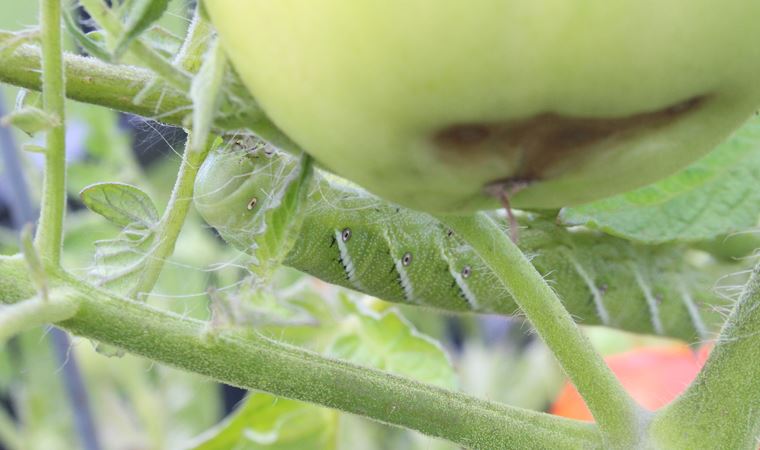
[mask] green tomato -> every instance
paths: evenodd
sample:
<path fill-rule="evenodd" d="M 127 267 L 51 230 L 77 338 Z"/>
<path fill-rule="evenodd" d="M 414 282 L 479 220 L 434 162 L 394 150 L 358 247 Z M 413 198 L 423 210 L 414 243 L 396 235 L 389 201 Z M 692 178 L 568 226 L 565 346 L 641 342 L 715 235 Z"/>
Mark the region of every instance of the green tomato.
<path fill-rule="evenodd" d="M 205 5 L 237 72 L 274 122 L 324 166 L 388 199 L 417 209 L 440 212 L 461 212 L 495 206 L 494 190 L 512 191 L 512 205 L 519 208 L 552 208 L 581 203 L 629 190 L 671 174 L 712 149 L 752 114 L 760 103 L 760 2 L 749 0 L 384 0 L 206 0 Z"/>

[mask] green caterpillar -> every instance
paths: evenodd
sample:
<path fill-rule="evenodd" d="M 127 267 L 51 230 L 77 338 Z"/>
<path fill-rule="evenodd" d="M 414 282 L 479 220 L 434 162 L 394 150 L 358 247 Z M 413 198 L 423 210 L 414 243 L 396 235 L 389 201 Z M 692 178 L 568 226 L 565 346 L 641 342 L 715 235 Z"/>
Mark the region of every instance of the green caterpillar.
<path fill-rule="evenodd" d="M 327 173 L 317 170 L 310 182 L 304 223 L 283 263 L 331 283 L 343 286 L 387 300 L 457 312 L 491 313 L 505 315 L 519 314 L 518 308 L 504 286 L 466 243 L 432 216 L 394 205 Z M 605 325 L 639 333 L 662 335 L 692 341 L 707 338 L 723 319 L 717 311 L 723 301 L 712 293 L 712 279 L 687 261 L 687 249 L 674 246 L 639 246 L 623 240 L 583 230 L 567 230 L 545 218 L 529 216 L 520 217 L 519 245 L 554 288 L 571 314 L 583 325 Z M 259 240 L 267 237 L 267 214 L 279 207 L 286 188 L 298 175 L 298 159 L 269 147 L 247 148 L 243 145 L 231 145 L 213 152 L 200 170 L 196 184 L 195 204 L 202 216 L 228 243 L 255 256 Z M 496 212 L 486 214 L 492 220 L 504 223 L 503 217 Z"/>

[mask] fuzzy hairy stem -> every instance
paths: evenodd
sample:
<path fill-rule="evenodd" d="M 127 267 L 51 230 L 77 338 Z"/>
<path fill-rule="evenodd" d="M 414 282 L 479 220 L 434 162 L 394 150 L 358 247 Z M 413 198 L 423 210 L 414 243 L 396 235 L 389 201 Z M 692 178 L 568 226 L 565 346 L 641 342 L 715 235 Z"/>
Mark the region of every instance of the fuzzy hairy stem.
<path fill-rule="evenodd" d="M 45 142 L 45 166 L 40 219 L 36 242 L 44 265 L 48 267 L 57 267 L 60 263 L 63 238 L 63 222 L 66 202 L 65 177 L 65 117 L 64 113 L 65 95 L 62 53 L 61 4 L 59 0 L 40 0 L 40 18 L 42 53 L 42 98 L 44 111 L 57 119 L 57 125 L 46 131 Z"/>
<path fill-rule="evenodd" d="M 760 442 L 760 345 L 760 263 L 754 269 L 738 301 L 723 328 L 713 351 L 694 383 L 674 402 L 660 412 L 652 425 L 652 436 L 655 443 L 663 448 L 706 448 L 757 449 Z"/>
<path fill-rule="evenodd" d="M 605 437 L 606 444 L 613 448 L 634 448 L 642 439 L 647 414 L 635 404 L 577 326 L 555 293 L 516 245 L 490 217 L 479 213 L 478 215 L 461 217 L 443 216 L 439 218 L 470 244 L 479 255 L 500 278 L 535 329 L 551 350 L 584 399 Z"/>
<path fill-rule="evenodd" d="M 109 64 L 93 58 L 64 53 L 64 62 L 66 81 L 66 94 L 68 98 L 150 118 L 170 125 L 185 126 L 189 124 L 192 113 L 192 101 L 187 92 L 181 92 L 174 89 L 149 89 L 155 82 L 157 75 L 150 70 L 133 66 Z M 296 145 L 274 125 L 253 100 L 247 101 L 242 110 L 229 110 L 231 103 L 223 100 L 221 110 L 214 116 L 214 126 L 217 131 L 247 129 L 277 146 L 296 154 L 301 153 Z M 11 52 L 0 52 L 0 81 L 16 86 L 33 90 L 41 90 L 40 69 L 41 60 L 39 47 L 31 45 L 22 45 Z M 16 34 L 0 30 L 0 49 L 13 43 L 17 38 Z M 231 92 L 237 92 L 243 88 L 238 86 Z"/>
<path fill-rule="evenodd" d="M 206 47 L 213 36 L 214 32 L 213 26 L 204 18 L 200 12 L 200 1 L 196 6 L 186 35 L 181 48 L 174 60 L 174 64 L 178 65 L 190 73 L 196 73 L 199 69 L 202 63 L 203 54 Z"/>
<path fill-rule="evenodd" d="M 109 64 L 93 58 L 69 54 L 64 54 L 64 60 L 67 98 L 159 120 L 168 124 L 182 126 L 186 118 L 190 117 L 192 109 L 192 102 L 186 94 L 169 88 L 163 94 L 155 89 L 138 104 L 132 101 L 155 79 L 155 74 L 148 70 L 132 66 Z M 9 54 L 0 56 L 0 81 L 24 88 L 39 91 L 42 87 L 40 78 L 41 60 L 39 47 L 31 45 L 22 45 Z M 0 48 L 12 41 L 16 36 L 12 33 L 0 31 Z M 237 128 L 245 126 L 244 122 L 225 122 L 216 124 L 225 128 Z"/>
<path fill-rule="evenodd" d="M 383 372 L 332 359 L 251 333 L 208 329 L 207 323 L 157 309 L 143 303 L 122 298 L 63 275 L 56 283 L 69 286 L 63 291 L 59 288 L 51 289 L 51 298 L 63 294 L 80 304 L 76 314 L 70 319 L 57 325 L 78 335 L 112 345 L 152 360 L 204 375 L 224 383 L 335 408 L 452 441 L 471 449 L 518 448 L 601 448 L 601 437 L 595 425 L 570 420 L 482 400 Z M 6 303 L 18 302 L 34 291 L 19 257 L 0 257 L 0 300 Z"/>
<path fill-rule="evenodd" d="M 188 212 L 192 204 L 194 184 L 196 176 L 211 147 L 210 143 L 206 145 L 203 151 L 190 151 L 191 134 L 187 138 L 186 148 L 169 202 L 164 214 L 161 219 L 157 233 L 157 245 L 151 252 L 148 260 L 140 278 L 130 294 L 131 298 L 137 298 L 142 294 L 149 293 L 153 288 L 159 277 L 166 259 L 170 257 L 173 253 L 177 239 L 183 226 Z"/>

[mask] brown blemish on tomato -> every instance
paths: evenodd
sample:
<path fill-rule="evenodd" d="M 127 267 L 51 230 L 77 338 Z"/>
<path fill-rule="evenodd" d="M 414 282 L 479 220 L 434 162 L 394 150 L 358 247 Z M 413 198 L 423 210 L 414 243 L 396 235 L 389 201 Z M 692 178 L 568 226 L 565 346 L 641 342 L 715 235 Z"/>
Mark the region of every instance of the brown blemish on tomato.
<path fill-rule="evenodd" d="M 635 114 L 627 117 L 606 119 L 563 116 L 555 113 L 543 113 L 530 118 L 501 123 L 463 123 L 451 125 L 436 132 L 432 138 L 443 159 L 453 164 L 475 164 L 496 158 L 507 158 L 516 162 L 518 169 L 511 177 L 496 181 L 492 184 L 524 183 L 549 177 L 552 169 L 569 156 L 593 152 L 593 147 L 613 139 L 627 139 L 645 130 L 666 126 L 700 107 L 708 97 L 704 95 L 697 96 L 656 111 Z"/>

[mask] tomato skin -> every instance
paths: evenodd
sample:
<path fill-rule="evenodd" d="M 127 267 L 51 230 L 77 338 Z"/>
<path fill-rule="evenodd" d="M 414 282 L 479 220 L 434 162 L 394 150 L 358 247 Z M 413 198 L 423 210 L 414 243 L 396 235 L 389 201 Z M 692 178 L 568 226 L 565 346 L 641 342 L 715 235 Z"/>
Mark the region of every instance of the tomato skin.
<path fill-rule="evenodd" d="M 513 208 L 552 209 L 591 201 L 646 185 L 683 168 L 715 147 L 754 112 L 760 103 L 760 46 L 754 45 L 760 38 L 760 3 L 749 0 L 590 0 L 580 1 L 546 0 L 390 0 L 382 1 L 330 0 L 205 0 L 205 8 L 237 73 L 275 125 L 326 168 L 389 200 L 417 210 L 442 213 L 463 213 L 499 207 L 496 186 L 514 193 L 510 201 Z"/>
<path fill-rule="evenodd" d="M 628 393 L 642 406 L 650 410 L 655 410 L 669 403 L 685 390 L 698 374 L 707 358 L 711 347 L 703 347 L 696 351 L 686 345 L 675 345 L 663 347 L 639 348 L 605 358 L 606 362 Z M 577 391 L 571 383 L 567 383 L 551 407 L 549 413 L 578 420 L 593 421 L 591 414 Z"/>

